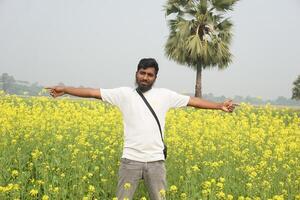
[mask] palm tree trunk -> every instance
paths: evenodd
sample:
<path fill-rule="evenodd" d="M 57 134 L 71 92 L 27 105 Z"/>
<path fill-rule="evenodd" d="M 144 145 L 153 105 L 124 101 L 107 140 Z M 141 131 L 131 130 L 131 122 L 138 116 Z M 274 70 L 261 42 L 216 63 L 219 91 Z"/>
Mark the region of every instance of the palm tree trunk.
<path fill-rule="evenodd" d="M 202 98 L 202 87 L 201 83 L 202 77 L 202 68 L 199 64 L 197 67 L 196 78 L 195 94 L 195 98 L 196 97 Z"/>

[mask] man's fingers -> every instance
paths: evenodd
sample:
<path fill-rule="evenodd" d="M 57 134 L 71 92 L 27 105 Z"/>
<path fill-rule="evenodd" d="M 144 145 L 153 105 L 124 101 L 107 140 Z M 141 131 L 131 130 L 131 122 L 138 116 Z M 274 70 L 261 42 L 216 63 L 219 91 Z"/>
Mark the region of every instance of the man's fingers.
<path fill-rule="evenodd" d="M 230 113 L 233 112 L 236 106 L 238 106 L 240 105 L 236 103 L 232 103 L 232 100 L 226 100 L 224 103 L 224 109 L 225 111 Z"/>
<path fill-rule="evenodd" d="M 232 103 L 233 101 L 232 99 L 228 99 L 224 101 L 226 102 L 224 103 L 230 103 L 232 104 L 231 105 L 235 106 L 239 106 L 239 104 L 237 103 Z"/>
<path fill-rule="evenodd" d="M 57 97 L 56 90 L 55 92 L 55 87 L 51 86 L 48 86 L 43 88 L 49 90 L 50 95 L 54 98 Z"/>
<path fill-rule="evenodd" d="M 49 86 L 43 88 L 49 90 L 50 97 L 51 96 L 54 98 L 58 97 L 57 96 L 55 89 L 55 87 Z"/>
<path fill-rule="evenodd" d="M 240 105 L 236 103 L 232 103 L 232 100 L 227 100 L 229 101 L 226 101 L 228 107 L 234 107 L 232 108 L 239 106 L 240 106 Z"/>
<path fill-rule="evenodd" d="M 44 89 L 54 89 L 54 87 L 52 86 L 46 86 L 48 87 L 44 87 Z"/>
<path fill-rule="evenodd" d="M 233 101 L 231 99 L 227 99 L 226 101 L 225 99 L 225 102 L 230 103 Z"/>

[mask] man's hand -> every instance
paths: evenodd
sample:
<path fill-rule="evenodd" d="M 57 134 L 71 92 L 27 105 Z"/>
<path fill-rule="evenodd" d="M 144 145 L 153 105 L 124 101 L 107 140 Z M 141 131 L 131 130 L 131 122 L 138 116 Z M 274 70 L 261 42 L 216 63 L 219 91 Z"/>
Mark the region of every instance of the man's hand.
<path fill-rule="evenodd" d="M 237 105 L 238 107 L 239 105 L 240 104 L 236 104 L 231 101 L 233 100 L 227 100 L 222 103 L 221 104 L 221 110 L 223 110 L 225 112 L 233 112 L 233 111 Z"/>
<path fill-rule="evenodd" d="M 65 94 L 65 90 L 64 92 L 65 87 L 63 86 L 53 86 L 51 87 L 45 87 L 46 90 L 47 88 L 49 92 L 52 97 L 55 98 L 61 96 Z"/>
<path fill-rule="evenodd" d="M 190 97 L 190 99 L 188 103 L 188 106 L 191 106 L 196 108 L 207 109 L 214 109 L 221 110 L 225 112 L 233 112 L 233 111 L 238 104 L 233 103 L 232 100 L 227 100 L 221 103 L 218 103 L 210 101 L 195 97 Z"/>

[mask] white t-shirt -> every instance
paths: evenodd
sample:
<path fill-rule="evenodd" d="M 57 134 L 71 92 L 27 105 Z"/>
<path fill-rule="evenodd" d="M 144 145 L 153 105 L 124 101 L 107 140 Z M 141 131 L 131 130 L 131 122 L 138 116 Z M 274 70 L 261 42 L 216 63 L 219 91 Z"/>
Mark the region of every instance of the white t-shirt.
<path fill-rule="evenodd" d="M 124 126 L 124 146 L 122 158 L 125 158 L 137 161 L 148 162 L 160 160 L 164 160 L 163 149 L 163 145 L 158 125 L 150 110 L 136 91 L 135 88 L 125 87 L 119 87 L 121 88 L 109 89 L 100 89 L 102 99 L 105 101 L 118 107 L 122 113 Z M 189 96 L 182 95 L 167 89 L 159 88 L 152 88 L 152 89 L 144 93 L 143 94 L 155 112 L 160 122 L 162 131 L 164 130 L 166 112 L 171 108 L 186 106 L 189 100 Z"/>

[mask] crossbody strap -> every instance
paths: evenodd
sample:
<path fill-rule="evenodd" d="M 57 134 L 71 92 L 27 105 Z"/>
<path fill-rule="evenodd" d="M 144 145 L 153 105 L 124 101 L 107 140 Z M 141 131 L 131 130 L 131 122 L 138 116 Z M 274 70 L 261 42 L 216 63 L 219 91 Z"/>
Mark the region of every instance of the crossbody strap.
<path fill-rule="evenodd" d="M 162 141 L 164 142 L 162 134 L 161 126 L 158 118 L 155 112 L 147 100 L 144 96 L 142 92 L 137 88 L 136 90 L 137 92 L 141 97 L 151 112 L 155 119 L 158 125 L 160 132 Z"/>

